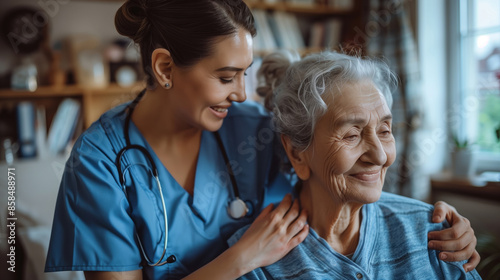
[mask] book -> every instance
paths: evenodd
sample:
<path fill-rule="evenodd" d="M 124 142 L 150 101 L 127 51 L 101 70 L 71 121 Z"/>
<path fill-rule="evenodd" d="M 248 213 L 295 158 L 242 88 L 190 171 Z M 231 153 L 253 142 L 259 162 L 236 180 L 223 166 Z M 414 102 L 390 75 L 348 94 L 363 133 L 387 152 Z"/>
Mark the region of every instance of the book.
<path fill-rule="evenodd" d="M 80 104 L 78 101 L 68 98 L 63 100 L 59 106 L 55 115 L 49 131 L 48 138 L 48 148 L 50 153 L 54 155 L 58 154 L 64 151 L 68 143 L 69 143 L 77 125 L 79 119 L 80 109 Z"/>
<path fill-rule="evenodd" d="M 277 48 L 278 46 L 274 36 L 268 20 L 268 16 L 266 11 L 256 9 L 252 12 L 254 16 L 257 31 L 257 35 L 255 39 L 254 48 L 256 50 L 271 50 Z"/>
<path fill-rule="evenodd" d="M 303 49 L 305 45 L 299 25 L 297 18 L 293 15 L 289 13 L 281 11 L 274 11 L 269 18 L 270 25 L 274 35 L 276 38 L 278 43 L 278 47 L 283 48 L 297 50 Z"/>
<path fill-rule="evenodd" d="M 36 156 L 36 150 L 35 115 L 35 108 L 33 103 L 28 101 L 22 101 L 17 106 L 17 113 L 18 135 L 19 149 L 18 154 L 20 158 L 30 158 Z"/>
<path fill-rule="evenodd" d="M 334 8 L 341 10 L 352 10 L 354 7 L 354 0 L 328 0 L 328 5 Z"/>
<path fill-rule="evenodd" d="M 342 21 L 338 19 L 330 19 L 325 21 L 319 21 L 312 24 L 311 29 L 309 40 L 309 47 L 316 49 L 337 49 L 338 51 L 341 39 L 341 35 Z"/>
<path fill-rule="evenodd" d="M 257 73 L 262 63 L 262 58 L 258 57 L 254 57 L 253 63 L 251 67 L 248 68 L 246 72 L 247 74 L 245 77 L 245 89 L 247 97 L 247 100 L 258 100 L 260 99 L 257 94 L 256 91 L 258 84 Z"/>
<path fill-rule="evenodd" d="M 325 22 L 323 21 L 318 21 L 313 23 L 311 27 L 311 31 L 308 46 L 311 48 L 318 49 L 323 47 L 324 45 L 325 31 Z"/>
<path fill-rule="evenodd" d="M 293 44 L 293 48 L 296 50 L 304 49 L 305 48 L 305 44 L 299 24 L 298 20 L 295 14 L 285 13 L 284 16 L 285 21 L 288 28 L 288 31 L 292 39 Z"/>
<path fill-rule="evenodd" d="M 325 28 L 325 39 L 324 46 L 328 49 L 339 49 L 339 46 L 341 42 L 342 22 L 340 19 L 337 19 L 333 18 L 335 19 L 330 19 L 326 21 Z"/>
<path fill-rule="evenodd" d="M 288 0 L 288 4 L 289 3 L 294 6 L 308 7 L 312 7 L 316 4 L 315 1 L 316 0 Z"/>
<path fill-rule="evenodd" d="M 35 126 L 36 140 L 37 156 L 40 158 L 45 158 L 47 154 L 47 137 L 46 118 L 46 114 L 45 107 L 43 106 L 37 106 L 36 111 Z"/>

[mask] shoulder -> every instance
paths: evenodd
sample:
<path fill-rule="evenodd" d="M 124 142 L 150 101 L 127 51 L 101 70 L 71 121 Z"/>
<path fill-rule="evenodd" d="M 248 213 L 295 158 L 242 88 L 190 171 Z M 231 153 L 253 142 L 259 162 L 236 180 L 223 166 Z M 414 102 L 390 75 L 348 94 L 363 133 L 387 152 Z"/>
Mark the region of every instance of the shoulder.
<path fill-rule="evenodd" d="M 385 192 L 382 192 L 380 199 L 375 203 L 382 211 L 383 215 L 404 214 L 418 213 L 425 214 L 431 214 L 434 209 L 433 205 L 411 198 L 405 197 L 403 196 Z"/>
<path fill-rule="evenodd" d="M 80 135 L 74 144 L 66 165 L 65 173 L 76 171 L 82 171 L 104 163 L 107 167 L 113 165 L 118 151 L 116 144 L 122 145 L 124 142 L 123 136 L 124 112 L 125 104 L 116 107 L 106 112 L 86 130 Z"/>
<path fill-rule="evenodd" d="M 79 136 L 73 148 L 73 152 L 79 153 L 80 152 L 86 152 L 86 150 L 91 148 L 100 150 L 106 153 L 113 150 L 111 141 L 120 139 L 123 134 L 123 127 L 125 119 L 125 114 L 124 110 L 127 104 L 124 104 L 111 109 L 102 115 L 101 117 Z M 118 135 L 122 135 L 119 138 Z"/>
<path fill-rule="evenodd" d="M 234 103 L 229 109 L 229 113 L 224 122 L 219 132 L 227 147 L 229 154 L 233 153 L 239 157 L 243 157 L 247 160 L 251 160 L 257 156 L 262 157 L 267 161 L 267 157 L 273 154 L 279 139 L 272 128 L 271 121 L 272 117 L 269 112 L 264 109 L 259 103 L 252 101 L 247 101 L 242 103 Z"/>
<path fill-rule="evenodd" d="M 228 119 L 237 118 L 242 118 L 263 119 L 270 119 L 271 117 L 270 112 L 265 109 L 261 104 L 255 101 L 248 100 L 242 103 L 234 103 L 229 109 Z"/>
<path fill-rule="evenodd" d="M 229 108 L 229 112 L 221 129 L 228 128 L 234 131 L 242 130 L 248 132 L 252 130 L 259 129 L 264 128 L 262 127 L 270 128 L 272 116 L 262 105 L 254 101 L 246 101 L 242 103 L 235 103 Z M 251 132 L 255 134 L 255 131 Z"/>
<path fill-rule="evenodd" d="M 290 251 L 282 258 L 274 263 L 264 267 L 261 267 L 247 274 L 239 279 L 296 279 L 300 280 L 305 279 L 342 279 L 346 276 L 341 271 L 351 269 L 339 254 L 333 251 L 328 243 L 323 239 L 311 228 L 308 235 L 305 240 Z"/>
<path fill-rule="evenodd" d="M 367 205 L 370 210 L 366 215 L 374 215 L 376 230 L 379 234 L 378 242 L 388 247 L 401 249 L 401 253 L 405 254 L 409 251 L 416 251 L 421 250 L 427 252 L 427 233 L 430 231 L 436 231 L 448 227 L 445 223 L 431 223 L 433 207 L 432 205 L 410 198 L 398 195 L 383 192 L 380 200 L 372 204 Z M 392 258 L 390 255 L 386 257 Z M 407 238 L 400 238 L 404 236 Z"/>

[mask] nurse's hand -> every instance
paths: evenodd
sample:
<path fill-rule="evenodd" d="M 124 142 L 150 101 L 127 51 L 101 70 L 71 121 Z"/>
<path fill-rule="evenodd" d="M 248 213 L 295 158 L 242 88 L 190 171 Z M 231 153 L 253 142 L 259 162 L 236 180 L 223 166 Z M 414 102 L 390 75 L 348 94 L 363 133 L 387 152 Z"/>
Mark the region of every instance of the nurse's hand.
<path fill-rule="evenodd" d="M 447 261 L 456 261 L 469 260 L 463 266 L 466 272 L 473 270 L 478 264 L 481 258 L 475 248 L 477 241 L 472 228 L 468 219 L 460 215 L 453 206 L 451 206 L 444 202 L 440 201 L 435 204 L 435 209 L 433 215 L 432 222 L 437 223 L 443 222 L 445 218 L 451 226 L 450 228 L 441 231 L 429 232 L 428 236 L 429 240 L 428 248 L 444 252 L 439 253 L 439 259 Z"/>
<path fill-rule="evenodd" d="M 235 279 L 259 267 L 270 265 L 280 259 L 305 239 L 309 231 L 309 227 L 306 223 L 306 215 L 305 211 L 300 212 L 298 201 L 293 202 L 291 195 L 287 195 L 279 205 L 273 211 L 273 205 L 267 206 L 246 231 L 239 241 L 212 261 L 184 278 L 184 280 L 198 279 L 211 280 L 230 280 Z"/>
<path fill-rule="evenodd" d="M 292 249 L 302 242 L 308 234 L 310 227 L 306 224 L 307 216 L 305 211 L 300 212 L 298 200 L 292 201 L 292 197 L 288 194 L 278 206 L 273 211 L 273 204 L 266 207 L 247 230 L 241 238 L 233 247 L 242 251 L 241 262 L 248 265 L 243 270 L 251 271 L 256 268 L 269 265 L 277 261 L 283 257 Z"/>

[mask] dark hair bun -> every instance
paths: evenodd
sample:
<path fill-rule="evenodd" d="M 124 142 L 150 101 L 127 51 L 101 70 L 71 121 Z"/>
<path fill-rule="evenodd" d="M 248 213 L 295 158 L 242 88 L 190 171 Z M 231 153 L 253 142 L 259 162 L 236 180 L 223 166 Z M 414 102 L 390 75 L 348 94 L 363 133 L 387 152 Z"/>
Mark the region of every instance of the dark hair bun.
<path fill-rule="evenodd" d="M 115 26 L 118 33 L 131 39 L 136 43 L 140 43 L 145 37 L 148 30 L 148 22 L 146 14 L 146 7 L 143 2 L 145 0 L 128 0 L 119 8 L 115 15 Z"/>
<path fill-rule="evenodd" d="M 131 39 L 138 45 L 141 56 L 142 67 L 147 78 L 149 87 L 155 85 L 156 80 L 152 70 L 152 52 L 158 48 L 164 48 L 168 50 L 176 67 L 189 67 L 194 65 L 204 58 L 213 54 L 214 47 L 219 38 L 236 34 L 241 27 L 254 37 L 255 31 L 253 17 L 249 8 L 242 0 L 121 0 L 126 1 L 118 10 L 115 15 L 115 26 L 118 33 Z"/>

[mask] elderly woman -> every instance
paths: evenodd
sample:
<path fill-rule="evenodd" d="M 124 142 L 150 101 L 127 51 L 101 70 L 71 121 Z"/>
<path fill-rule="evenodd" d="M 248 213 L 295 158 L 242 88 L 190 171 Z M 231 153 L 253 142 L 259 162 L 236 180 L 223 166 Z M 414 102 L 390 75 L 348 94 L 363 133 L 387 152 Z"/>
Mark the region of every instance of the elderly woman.
<path fill-rule="evenodd" d="M 271 86 L 266 90 L 274 90 L 273 99 L 266 104 L 275 104 L 274 121 L 289 160 L 299 180 L 295 191 L 301 207 L 307 211 L 310 233 L 304 241 L 281 260 L 269 266 L 257 269 L 245 275 L 242 279 L 481 279 L 475 270 L 467 273 L 459 262 L 446 262 L 439 259 L 437 251 L 427 249 L 428 232 L 449 227 L 446 223 L 431 224 L 432 206 L 416 200 L 383 192 L 384 179 L 388 168 L 396 158 L 395 140 L 392 134 L 391 89 L 397 80 L 386 64 L 338 53 L 326 52 L 312 55 L 292 64 L 293 57 L 286 53 L 276 53 L 264 59 L 261 71 Z M 234 242 L 244 234 L 244 228 L 233 236 L 229 243 Z"/>

